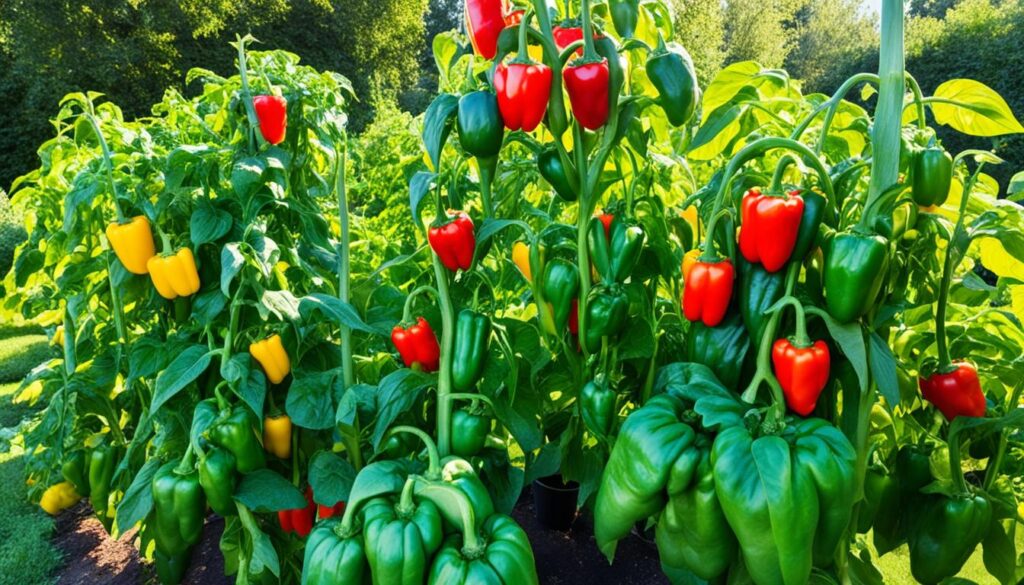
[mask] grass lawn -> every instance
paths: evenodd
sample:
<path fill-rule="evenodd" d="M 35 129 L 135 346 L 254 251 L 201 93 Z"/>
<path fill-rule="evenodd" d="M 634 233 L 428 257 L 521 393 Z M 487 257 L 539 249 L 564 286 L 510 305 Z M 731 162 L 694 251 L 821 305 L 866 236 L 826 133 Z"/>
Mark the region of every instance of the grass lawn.
<path fill-rule="evenodd" d="M 22 452 L 16 448 L 8 452 L 0 452 L 0 585 L 46 584 L 53 582 L 53 574 L 60 561 L 57 550 L 49 543 L 54 521 L 36 505 L 30 504 L 26 499 Z M 29 335 L 8 336 L 0 339 L 0 377 L 0 404 L 0 432 L 19 424 L 21 420 L 32 412 L 31 408 L 11 403 L 19 384 L 18 380 L 47 356 L 46 337 L 33 332 Z M 10 332 L 5 328 L 0 335 Z"/>

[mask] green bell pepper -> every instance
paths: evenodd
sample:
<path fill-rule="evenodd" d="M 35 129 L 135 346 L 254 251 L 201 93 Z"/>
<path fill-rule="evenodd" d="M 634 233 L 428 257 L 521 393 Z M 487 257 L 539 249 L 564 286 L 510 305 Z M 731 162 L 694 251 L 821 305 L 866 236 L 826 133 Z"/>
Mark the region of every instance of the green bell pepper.
<path fill-rule="evenodd" d="M 586 341 L 588 351 L 594 352 L 599 351 L 603 337 L 614 338 L 621 332 L 626 323 L 629 312 L 629 298 L 619 286 L 612 289 L 596 290 L 591 296 L 587 306 Z"/>
<path fill-rule="evenodd" d="M 230 452 L 234 457 L 237 471 L 244 474 L 265 467 L 265 454 L 256 430 L 256 421 L 247 408 L 242 405 L 222 411 L 219 417 L 207 431 L 209 440 L 214 444 Z"/>
<path fill-rule="evenodd" d="M 918 515 L 908 527 L 907 537 L 910 553 L 911 572 L 915 579 L 925 585 L 933 585 L 957 574 L 988 532 L 992 516 L 992 506 L 982 495 L 970 494 L 947 496 L 940 494 L 929 494 L 920 506 Z"/>
<path fill-rule="evenodd" d="M 466 392 L 472 389 L 482 373 L 487 356 L 487 351 L 491 327 L 490 319 L 485 315 L 477 313 L 469 309 L 463 309 L 458 316 L 455 329 L 455 335 L 451 368 L 453 386 L 457 392 Z"/>
<path fill-rule="evenodd" d="M 552 315 L 554 330 L 552 334 L 559 335 L 566 330 L 573 300 L 577 297 L 580 284 L 580 276 L 577 267 L 573 264 L 561 258 L 555 258 L 546 262 L 542 281 L 542 292 L 545 300 L 550 305 L 548 309 Z"/>
<path fill-rule="evenodd" d="M 658 93 L 657 103 L 662 107 L 670 124 L 677 127 L 687 124 L 692 118 L 700 99 L 700 90 L 692 60 L 686 49 L 676 43 L 666 43 L 659 34 L 659 44 L 648 56 L 645 67 L 648 77 Z"/>
<path fill-rule="evenodd" d="M 622 283 L 629 277 L 641 254 L 645 238 L 644 230 L 639 225 L 629 225 L 617 215 L 611 221 L 607 235 L 602 221 L 591 221 L 588 230 L 588 246 L 592 262 L 596 270 L 606 284 Z"/>
<path fill-rule="evenodd" d="M 457 409 L 452 414 L 452 432 L 451 436 L 452 452 L 459 457 L 471 457 L 477 455 L 483 448 L 491 428 L 491 418 L 485 414 L 464 409 Z"/>
<path fill-rule="evenodd" d="M 818 240 L 820 228 L 828 207 L 828 202 L 824 196 L 810 189 L 799 191 L 804 203 L 804 207 L 796 240 L 790 257 L 790 261 L 802 262 L 811 251 Z"/>
<path fill-rule="evenodd" d="M 773 273 L 769 272 L 759 263 L 753 264 L 741 258 L 738 262 L 739 273 L 738 300 L 742 320 L 751 339 L 760 341 L 770 318 L 766 311 L 784 295 L 785 289 L 786 271 L 782 270 Z"/>
<path fill-rule="evenodd" d="M 481 530 L 482 539 L 478 547 L 472 550 L 463 547 L 464 537 L 457 534 L 448 537 L 434 559 L 427 583 L 431 585 L 535 585 L 539 583 L 532 551 L 527 535 L 509 516 L 496 514 L 486 518 Z"/>
<path fill-rule="evenodd" d="M 902 445 L 896 455 L 893 476 L 897 491 L 898 511 L 892 518 L 884 518 L 875 523 L 873 533 L 875 546 L 880 554 L 885 554 L 895 549 L 906 541 L 908 526 L 916 522 L 921 501 L 923 496 L 919 491 L 932 482 L 933 478 L 930 467 L 930 448 L 916 445 Z"/>
<path fill-rule="evenodd" d="M 153 532 L 156 546 L 155 561 L 158 577 L 164 585 L 180 583 L 187 568 L 191 548 L 202 538 L 206 504 L 191 453 L 188 452 L 181 462 L 170 462 L 161 467 L 153 478 L 152 485 L 154 521 Z"/>
<path fill-rule="evenodd" d="M 883 236 L 851 232 L 844 232 L 835 235 L 827 251 L 824 272 L 825 297 L 828 310 L 832 317 L 841 323 L 849 323 L 864 316 L 875 303 L 887 276 L 888 260 L 888 242 Z"/>
<path fill-rule="evenodd" d="M 408 478 L 398 502 L 386 497 L 379 497 L 369 500 L 363 509 L 363 530 L 365 551 L 374 583 L 411 585 L 423 583 L 432 557 L 441 546 L 443 538 L 442 521 L 437 507 L 427 499 L 416 504 L 413 499 L 413 487 L 416 479 Z"/>
<path fill-rule="evenodd" d="M 488 91 L 475 91 L 464 95 L 459 100 L 457 116 L 457 126 L 459 141 L 463 149 L 471 155 L 483 159 L 490 159 L 495 157 L 499 154 L 502 144 L 505 128 L 495 94 Z"/>
<path fill-rule="evenodd" d="M 235 515 L 237 510 L 233 497 L 237 481 L 236 468 L 234 456 L 226 450 L 218 447 L 211 447 L 200 456 L 199 471 L 199 482 L 204 491 L 209 506 L 215 513 L 223 517 Z"/>
<path fill-rule="evenodd" d="M 539 173 L 552 187 L 557 195 L 566 202 L 572 202 L 578 200 L 578 194 L 568 177 L 560 156 L 555 147 L 549 146 L 542 149 L 537 156 L 537 162 Z"/>
<path fill-rule="evenodd" d="M 917 204 L 923 207 L 939 206 L 943 205 L 948 197 L 952 180 L 953 159 L 943 148 L 936 146 L 932 146 L 917 151 L 913 155 L 913 166 L 911 171 L 912 181 L 912 197 Z"/>
<path fill-rule="evenodd" d="M 634 34 L 637 24 L 639 15 L 639 0 L 609 0 L 609 11 L 611 14 L 612 22 L 615 30 L 622 39 L 632 38 Z"/>
<path fill-rule="evenodd" d="M 631 414 L 623 424 L 603 475 L 595 503 L 594 528 L 597 544 L 609 561 L 613 560 L 618 541 L 630 533 L 634 525 L 664 509 L 656 534 L 659 551 L 663 564 L 673 570 L 688 570 L 706 579 L 716 577 L 727 570 L 736 550 L 735 540 L 715 497 L 715 481 L 708 462 L 709 440 L 695 429 L 696 418 L 678 397 L 660 393 Z"/>
<path fill-rule="evenodd" d="M 599 375 L 596 379 L 591 381 L 584 385 L 580 392 L 579 406 L 582 420 L 589 431 L 596 436 L 604 440 L 608 439 L 613 429 L 616 413 L 617 394 L 611 388 L 603 375 Z"/>
<path fill-rule="evenodd" d="M 656 526 L 655 538 L 663 571 L 671 577 L 678 574 L 690 573 L 704 579 L 711 580 L 726 573 L 734 559 L 737 548 L 736 538 L 728 524 L 716 494 L 713 470 L 710 460 L 710 441 L 698 434 L 697 447 L 700 453 L 699 463 L 694 466 L 692 461 L 686 460 L 684 469 L 674 468 L 675 477 L 669 480 L 669 499 Z"/>
<path fill-rule="evenodd" d="M 308 537 L 305 548 L 302 578 L 302 585 L 335 585 L 341 583 L 355 585 L 371 585 L 372 581 L 364 545 L 364 540 L 361 533 L 341 534 L 341 522 L 335 517 L 316 525 Z"/>
<path fill-rule="evenodd" d="M 780 435 L 767 434 L 755 436 L 746 424 L 731 426 L 720 433 L 713 444 L 711 458 L 718 497 L 726 517 L 737 537 L 745 566 L 756 583 L 794 585 L 808 583 L 813 565 L 824 567 L 831 564 L 843 535 L 851 519 L 856 487 L 854 483 L 856 451 L 842 432 L 822 419 L 809 418 L 790 421 Z"/>
<path fill-rule="evenodd" d="M 461 457 L 447 457 L 441 461 L 441 482 L 447 485 L 455 487 L 465 495 L 474 511 L 478 527 L 485 520 L 494 513 L 494 504 L 489 492 L 472 465 Z M 458 529 L 462 524 L 462 520 L 457 510 L 445 507 L 438 507 L 449 530 Z"/>
<path fill-rule="evenodd" d="M 96 447 L 89 455 L 89 475 L 90 500 L 95 513 L 105 526 L 109 526 L 110 518 L 107 513 L 113 511 L 109 509 L 109 499 L 112 479 L 118 463 L 117 448 L 112 446 L 104 445 Z"/>
<path fill-rule="evenodd" d="M 896 479 L 880 468 L 872 467 L 866 470 L 864 485 L 864 498 L 858 510 L 857 527 L 858 533 L 865 534 L 874 526 L 878 525 L 884 527 L 895 523 L 900 513 L 899 491 Z"/>
<path fill-rule="evenodd" d="M 90 488 L 88 478 L 88 457 L 85 450 L 76 450 L 68 455 L 62 466 L 62 475 L 66 481 L 72 484 L 79 495 L 86 497 L 90 495 Z"/>
<path fill-rule="evenodd" d="M 915 227 L 918 215 L 918 208 L 916 204 L 908 201 L 894 208 L 891 214 L 882 214 L 877 217 L 874 228 L 877 233 L 891 241 L 896 241 L 903 237 L 907 232 Z"/>
<path fill-rule="evenodd" d="M 698 321 L 691 323 L 687 341 L 687 361 L 707 366 L 724 386 L 735 391 L 739 385 L 741 369 L 750 347 L 749 336 L 740 313 L 732 312 L 716 327 L 709 327 Z"/>

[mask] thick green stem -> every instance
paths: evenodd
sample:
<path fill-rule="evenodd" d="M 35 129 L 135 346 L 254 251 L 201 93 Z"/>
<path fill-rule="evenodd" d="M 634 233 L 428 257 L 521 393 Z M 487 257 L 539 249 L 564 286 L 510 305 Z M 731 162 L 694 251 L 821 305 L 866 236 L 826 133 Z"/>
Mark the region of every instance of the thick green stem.
<path fill-rule="evenodd" d="M 822 103 L 797 126 L 789 137 L 794 140 L 798 140 L 817 116 L 828 109 L 835 109 L 853 87 L 862 82 L 872 82 L 878 83 L 878 76 L 870 73 L 859 73 L 846 80 L 833 95 L 830 99 Z M 823 126 L 822 143 L 824 140 L 824 135 L 827 134 L 827 126 Z"/>
<path fill-rule="evenodd" d="M 77 360 L 75 342 L 76 335 L 75 324 L 69 309 L 65 305 L 63 322 L 64 326 L 63 341 L 64 362 L 66 375 L 70 377 L 74 373 L 77 368 Z"/>
<path fill-rule="evenodd" d="M 87 117 L 94 130 L 101 148 L 105 164 L 106 173 L 111 187 L 116 215 L 116 219 L 118 223 L 125 223 L 126 217 L 120 204 L 116 185 L 113 174 L 113 165 L 112 156 L 108 145 L 103 135 L 98 121 L 92 110 L 92 104 L 88 103 L 89 109 Z"/>
<path fill-rule="evenodd" d="M 904 45 L 904 8 L 902 0 L 882 0 L 878 102 L 871 134 L 872 152 L 872 166 L 866 209 L 889 187 L 898 182 L 903 102 L 905 86 Z"/>
<path fill-rule="evenodd" d="M 797 298 L 788 295 L 780 300 L 782 306 L 789 305 L 794 308 L 796 315 L 796 332 L 794 338 L 796 346 L 802 348 L 810 347 L 811 343 L 807 330 L 805 313 L 803 306 Z"/>
<path fill-rule="evenodd" d="M 917 112 L 917 125 L 920 130 L 926 129 L 926 124 L 924 102 L 922 92 L 918 83 L 914 77 L 908 73 L 905 73 L 905 79 L 910 88 L 914 98 L 912 103 Z M 904 108 L 912 106 L 907 104 Z"/>
<path fill-rule="evenodd" d="M 349 219 L 345 178 L 346 174 L 345 168 L 347 147 L 346 147 L 344 134 L 339 141 L 338 150 L 338 164 L 335 187 L 338 197 L 340 228 L 340 241 L 338 246 L 339 266 L 339 285 L 338 289 L 339 299 L 344 303 L 348 303 L 350 299 L 350 244 Z M 339 324 L 341 343 L 343 382 L 346 390 L 354 384 L 353 353 L 351 339 L 352 334 L 351 328 L 342 320 Z"/>
<path fill-rule="evenodd" d="M 426 432 L 416 427 L 405 425 L 399 425 L 394 427 L 389 431 L 388 436 L 404 433 L 413 435 L 417 437 L 423 442 L 427 452 L 428 458 L 428 468 L 426 472 L 426 476 L 431 479 L 435 479 L 440 476 L 441 467 L 440 462 L 440 456 L 437 444 L 433 440 Z"/>
<path fill-rule="evenodd" d="M 543 48 L 545 56 L 545 62 L 552 70 L 552 81 L 548 107 L 546 116 L 548 129 L 558 142 L 567 129 L 568 124 L 562 88 L 562 68 L 559 59 L 558 50 L 553 41 L 552 28 L 546 0 L 533 0 L 533 5 L 540 30 L 539 40 Z"/>
<path fill-rule="evenodd" d="M 459 511 L 459 516 L 462 520 L 463 546 L 463 555 L 469 558 L 477 558 L 486 544 L 482 542 L 476 531 L 476 514 L 471 502 L 462 490 L 451 485 L 417 477 L 416 488 L 416 496 L 438 502 L 446 500 L 454 502 Z"/>
<path fill-rule="evenodd" d="M 175 473 L 179 475 L 187 475 L 195 470 L 195 459 L 194 446 L 190 440 L 186 451 L 179 464 L 175 469 Z"/>
<path fill-rule="evenodd" d="M 593 28 L 591 19 L 590 0 L 582 0 L 582 21 L 584 48 L 583 59 L 586 61 L 597 61 L 601 59 L 600 55 L 596 51 L 593 39 Z"/>
<path fill-rule="evenodd" d="M 452 381 L 451 364 L 454 339 L 454 313 L 448 287 L 448 274 L 436 254 L 431 253 L 438 289 L 438 298 L 441 306 L 442 328 L 441 350 L 437 394 L 437 427 L 438 445 L 441 456 L 447 456 L 451 451 L 451 415 L 452 407 L 448 397 L 452 389 Z"/>
<path fill-rule="evenodd" d="M 415 503 L 413 498 L 416 479 L 415 476 L 408 477 L 401 493 L 399 501 L 396 510 L 401 516 L 410 516 L 415 510 Z"/>
<path fill-rule="evenodd" d="M 239 287 L 235 299 L 231 302 L 229 327 L 225 337 L 225 341 L 222 353 L 222 364 L 226 364 L 231 358 L 233 349 L 234 339 L 237 330 L 239 315 L 241 304 L 239 300 L 242 296 L 242 287 Z"/>
<path fill-rule="evenodd" d="M 254 134 L 258 135 L 258 141 L 263 141 L 262 134 L 254 131 L 259 125 L 259 121 L 255 111 L 253 100 L 248 80 L 245 50 L 245 46 L 250 37 L 243 38 L 236 35 L 241 86 L 241 96 L 247 115 L 250 126 L 250 131 L 248 134 L 251 147 Z"/>
<path fill-rule="evenodd" d="M 588 300 L 591 286 L 589 251 L 587 237 L 592 214 L 595 203 L 589 180 L 582 180 L 581 185 L 581 190 L 578 208 L 577 227 L 577 262 L 580 280 L 580 291 L 577 304 L 578 330 L 579 345 L 585 360 L 590 356 L 586 341 L 586 333 L 588 326 L 586 317 Z M 583 141 L 583 132 L 578 122 L 574 121 L 573 126 L 574 149 L 576 155 L 578 172 L 581 177 L 588 177 L 588 163 Z"/>
<path fill-rule="evenodd" d="M 961 198 L 957 221 L 950 240 L 947 244 L 937 302 L 936 319 L 936 337 L 938 356 L 938 371 L 943 372 L 951 369 L 951 360 L 948 350 L 945 332 L 945 321 L 949 290 L 955 268 L 953 256 L 954 242 L 958 240 L 958 236 L 964 229 L 967 204 L 972 190 L 983 165 L 982 162 L 966 184 Z"/>
<path fill-rule="evenodd" d="M 497 161 L 497 157 L 477 158 L 480 174 L 480 185 L 482 206 L 486 218 L 493 218 L 495 213 L 491 195 L 491 189 L 496 169 Z"/>
<path fill-rule="evenodd" d="M 999 471 L 1003 462 L 1008 444 L 1008 433 L 1005 429 L 1000 432 L 1000 437 L 996 453 L 994 457 L 986 468 L 985 472 L 984 489 L 988 491 L 998 476 Z M 1006 412 L 1013 412 L 1018 406 L 1024 386 L 1024 382 L 1018 382 L 1011 394 L 1009 400 L 1006 404 Z"/>
<path fill-rule="evenodd" d="M 958 494 L 966 495 L 970 493 L 961 467 L 960 440 L 960 432 L 958 426 L 951 425 L 947 441 L 949 456 L 950 472 L 954 487 Z"/>
<path fill-rule="evenodd" d="M 424 285 L 417 288 L 411 293 L 407 297 L 405 301 L 403 313 L 403 321 L 407 323 L 411 321 L 413 303 L 415 298 L 421 294 L 430 292 L 440 303 L 440 293 L 433 287 L 428 285 Z"/>

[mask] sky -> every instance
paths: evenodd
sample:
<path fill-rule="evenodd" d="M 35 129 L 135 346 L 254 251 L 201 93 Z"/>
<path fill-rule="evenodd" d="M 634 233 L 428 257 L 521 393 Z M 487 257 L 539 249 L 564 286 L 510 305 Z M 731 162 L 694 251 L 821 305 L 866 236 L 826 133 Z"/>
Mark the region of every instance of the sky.
<path fill-rule="evenodd" d="M 869 11 L 872 11 L 876 13 L 880 13 L 881 7 L 881 0 L 863 0 L 865 5 Z"/>

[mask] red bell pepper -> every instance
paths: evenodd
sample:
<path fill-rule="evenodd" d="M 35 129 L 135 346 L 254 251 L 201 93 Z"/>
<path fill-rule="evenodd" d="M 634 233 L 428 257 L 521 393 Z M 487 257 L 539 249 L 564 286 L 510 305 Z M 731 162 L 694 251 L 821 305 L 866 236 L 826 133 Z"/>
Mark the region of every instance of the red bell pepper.
<path fill-rule="evenodd" d="M 283 96 L 260 95 L 253 98 L 253 106 L 258 120 L 260 132 L 265 140 L 272 145 L 280 144 L 286 136 L 287 118 L 287 101 Z"/>
<path fill-rule="evenodd" d="M 313 499 L 312 489 L 308 486 L 305 493 L 308 504 L 307 507 L 289 510 L 282 510 L 278 512 L 279 523 L 282 529 L 286 532 L 290 532 L 294 533 L 300 537 L 306 537 L 312 530 L 317 509 Z"/>
<path fill-rule="evenodd" d="M 520 27 L 518 56 L 508 64 L 501 63 L 497 66 L 494 77 L 494 86 L 500 111 L 506 127 L 511 130 L 533 131 L 539 124 L 545 115 L 548 104 L 552 80 L 552 71 L 548 66 L 534 61 L 529 57 L 526 39 L 527 22 Z"/>
<path fill-rule="evenodd" d="M 803 416 L 809 415 L 815 408 L 817 400 L 828 382 L 830 370 L 830 355 L 828 347 L 823 341 L 819 340 L 806 347 L 799 347 L 787 339 L 777 339 L 772 347 L 772 358 L 775 374 L 782 388 L 787 406 L 793 411 Z"/>
<path fill-rule="evenodd" d="M 691 268 L 685 279 L 683 299 L 683 308 L 686 318 L 691 321 L 701 320 L 708 327 L 716 327 L 724 318 L 732 296 L 735 273 L 732 262 L 727 258 L 716 262 L 698 260 Z"/>
<path fill-rule="evenodd" d="M 476 242 L 473 222 L 465 212 L 457 212 L 455 216 L 449 215 L 447 222 L 430 228 L 428 232 L 428 240 L 431 247 L 445 267 L 453 271 L 468 270 L 472 264 Z"/>
<path fill-rule="evenodd" d="M 318 518 L 322 520 L 343 514 L 345 509 L 346 503 L 342 501 L 332 506 L 318 505 Z"/>
<path fill-rule="evenodd" d="M 506 26 L 506 4 L 504 0 L 465 0 L 465 16 L 466 28 L 475 53 L 486 59 L 493 59 L 497 52 L 498 37 Z"/>
<path fill-rule="evenodd" d="M 741 228 L 739 236 L 739 247 L 743 256 L 751 263 L 761 263 L 768 272 L 777 272 L 787 264 L 792 254 L 799 232 L 801 220 L 803 214 L 804 202 L 798 191 L 780 196 L 762 194 L 758 188 L 752 188 L 743 196 L 741 207 Z"/>
<path fill-rule="evenodd" d="M 964 362 L 951 364 L 955 369 L 948 372 L 937 372 L 926 378 L 919 379 L 919 386 L 923 397 L 937 407 L 950 422 L 958 416 L 982 417 L 985 415 L 987 406 L 985 396 L 982 390 L 976 368 L 971 364 Z"/>
<path fill-rule="evenodd" d="M 562 51 L 575 42 L 582 41 L 584 35 L 582 27 L 572 21 L 564 21 L 559 25 L 552 26 L 552 34 L 557 48 Z M 583 52 L 582 46 L 576 50 L 576 57 L 581 56 Z"/>
<path fill-rule="evenodd" d="M 393 342 L 407 367 L 413 368 L 418 367 L 421 371 L 432 372 L 437 370 L 439 366 L 440 350 L 437 338 L 429 324 L 423 317 L 418 317 L 417 323 L 406 328 L 399 324 L 393 328 L 391 337 Z"/>
<path fill-rule="evenodd" d="M 611 224 L 614 219 L 614 215 L 607 213 L 602 213 L 597 216 L 597 219 L 603 224 L 606 239 L 610 239 L 610 234 Z"/>
<path fill-rule="evenodd" d="M 591 130 L 596 130 L 602 127 L 608 119 L 609 113 L 609 68 L 607 59 L 602 57 L 598 60 L 577 59 L 563 69 L 563 79 L 568 93 L 573 114 L 578 122 L 585 128 Z"/>
<path fill-rule="evenodd" d="M 525 14 L 525 10 L 521 9 L 510 9 L 505 16 L 505 23 L 506 27 L 518 26 L 521 22 Z"/>

